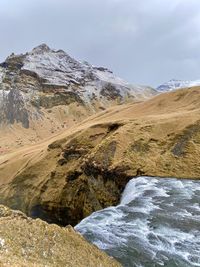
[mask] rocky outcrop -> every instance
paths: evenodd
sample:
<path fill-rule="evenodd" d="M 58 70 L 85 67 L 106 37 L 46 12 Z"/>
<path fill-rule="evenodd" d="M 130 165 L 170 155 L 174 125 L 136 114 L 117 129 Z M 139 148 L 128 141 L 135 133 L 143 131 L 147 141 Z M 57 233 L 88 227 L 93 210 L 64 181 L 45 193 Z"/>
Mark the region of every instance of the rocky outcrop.
<path fill-rule="evenodd" d="M 83 267 L 85 266 L 90 267 L 99 266 L 116 267 L 121 265 L 101 251 L 95 246 L 90 244 L 70 226 L 63 228 L 56 225 L 50 225 L 38 219 L 34 220 L 25 216 L 26 215 L 18 211 L 13 211 L 5 207 L 0 205 L 0 265 L 3 267 L 11 266 L 16 267 L 35 266 L 40 267 L 44 266 L 53 267 L 71 267 L 78 266 Z"/>
<path fill-rule="evenodd" d="M 40 108 L 42 107 L 46 109 L 51 109 L 54 107 L 62 105 L 69 105 L 73 103 L 75 103 L 79 104 L 83 106 L 85 105 L 83 101 L 76 93 L 72 92 L 57 92 L 53 94 L 44 94 L 39 97 L 41 98 L 36 98 L 31 100 L 31 104 L 36 107 Z"/>
<path fill-rule="evenodd" d="M 109 124 L 91 127 L 85 132 L 80 134 L 76 137 L 50 144 L 48 150 L 47 156 L 42 161 L 37 163 L 34 167 L 26 168 L 21 174 L 16 176 L 11 186 L 13 194 L 10 195 L 10 189 L 0 193 L 0 199 L 1 203 L 6 203 L 10 206 L 24 211 L 32 217 L 38 217 L 52 223 L 60 224 L 64 226 L 68 224 L 75 225 L 82 219 L 95 211 L 118 203 L 121 192 L 128 180 L 124 172 L 124 168 L 109 169 L 117 149 L 117 141 L 108 141 L 122 124 Z M 91 156 L 97 148 L 98 143 L 105 142 L 105 146 L 100 146 L 97 154 Z M 101 163 L 97 165 L 96 156 Z M 20 190 L 17 189 L 20 183 Z"/>
<path fill-rule="evenodd" d="M 26 106 L 25 100 L 24 100 L 23 96 L 18 88 L 10 89 L 8 93 L 3 92 L 2 97 L 2 102 L 0 108 L 0 120 L 1 124 L 2 122 L 12 124 L 17 123 L 21 123 L 24 128 L 29 128 L 29 112 Z"/>

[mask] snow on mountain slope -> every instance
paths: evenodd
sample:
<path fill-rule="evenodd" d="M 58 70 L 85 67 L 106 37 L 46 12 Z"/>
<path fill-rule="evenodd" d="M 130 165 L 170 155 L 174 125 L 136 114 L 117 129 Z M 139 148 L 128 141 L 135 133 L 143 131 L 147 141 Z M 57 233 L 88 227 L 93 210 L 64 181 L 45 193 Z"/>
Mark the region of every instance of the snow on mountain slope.
<path fill-rule="evenodd" d="M 50 49 L 47 45 L 43 44 L 33 49 L 30 53 L 29 52 L 26 56 L 24 60 L 24 65 L 21 69 L 32 71 L 36 73 L 41 77 L 45 79 L 47 83 L 59 85 L 70 85 L 70 83 L 80 84 L 88 82 L 92 80 L 101 80 L 101 81 L 114 83 L 123 86 L 128 86 L 128 83 L 117 77 L 115 77 L 111 70 L 101 67 L 95 67 L 86 62 L 82 63 L 72 58 L 62 50 L 55 51 Z"/>
<path fill-rule="evenodd" d="M 62 86 L 66 87 L 70 90 L 74 90 L 74 84 L 80 87 L 77 93 L 86 101 L 90 100 L 96 97 L 97 98 L 103 97 L 101 89 L 102 90 L 105 86 L 108 90 L 108 85 L 112 84 L 116 88 L 111 88 L 118 94 L 119 98 L 124 97 L 128 94 L 130 96 L 135 96 L 135 94 L 138 94 L 138 88 L 140 92 L 145 91 L 146 87 L 131 86 L 120 78 L 115 76 L 112 71 L 111 71 L 106 68 L 93 66 L 86 62 L 82 63 L 72 58 L 62 50 L 57 51 L 50 49 L 47 45 L 43 44 L 35 48 L 29 53 L 25 56 L 24 63 L 22 70 L 34 72 L 35 73 L 44 80 L 44 85 L 51 86 Z"/>
<path fill-rule="evenodd" d="M 25 54 L 16 55 L 12 54 L 4 62 L 0 64 L 0 124 L 5 123 L 12 124 L 16 122 L 21 122 L 23 126 L 30 127 L 30 122 L 45 119 L 45 115 L 51 121 L 55 122 L 51 128 L 52 131 L 64 122 L 68 125 L 70 120 L 75 121 L 79 121 L 86 116 L 115 104 L 124 102 L 132 99 L 136 100 L 145 98 L 156 94 L 155 90 L 148 87 L 131 85 L 114 75 L 112 71 L 102 67 L 95 67 L 86 62 L 80 62 L 74 59 L 62 50 L 54 50 L 49 48 L 46 44 L 42 44 Z"/>
<path fill-rule="evenodd" d="M 157 87 L 157 90 L 161 92 L 165 92 L 174 90 L 182 88 L 198 86 L 200 85 L 200 80 L 192 81 L 185 81 L 173 79 Z"/>
<path fill-rule="evenodd" d="M 0 84 L 2 82 L 3 76 L 4 75 L 3 68 L 0 68 Z"/>
<path fill-rule="evenodd" d="M 63 50 L 56 51 L 52 50 L 44 44 L 35 48 L 29 53 L 26 56 L 24 60 L 24 64 L 22 68 L 24 70 L 29 70 L 38 74 L 42 78 L 46 80 L 46 84 L 63 85 L 67 86 L 72 82 L 79 84 L 79 80 L 84 78 L 83 74 L 86 69 L 82 64 L 68 56 Z"/>

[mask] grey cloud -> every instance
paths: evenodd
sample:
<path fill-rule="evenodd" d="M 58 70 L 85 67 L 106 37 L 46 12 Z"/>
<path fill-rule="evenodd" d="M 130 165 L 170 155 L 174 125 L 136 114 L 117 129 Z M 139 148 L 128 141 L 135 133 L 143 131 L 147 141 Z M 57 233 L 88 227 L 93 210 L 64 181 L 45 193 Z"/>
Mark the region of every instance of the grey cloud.
<path fill-rule="evenodd" d="M 82 60 L 86 60 L 95 65 L 102 65 L 108 67 L 121 77 L 133 83 L 148 84 L 155 86 L 162 82 L 172 78 L 185 79 L 200 79 L 200 55 L 199 51 L 200 43 L 200 0 L 103 0 L 99 1 L 89 0 L 2 0 L 0 3 L 0 30 L 1 34 L 0 51 L 0 59 L 1 61 L 12 52 L 18 53 L 26 51 L 41 43 L 45 42 L 50 46 L 59 49 L 63 49 L 74 57 Z"/>

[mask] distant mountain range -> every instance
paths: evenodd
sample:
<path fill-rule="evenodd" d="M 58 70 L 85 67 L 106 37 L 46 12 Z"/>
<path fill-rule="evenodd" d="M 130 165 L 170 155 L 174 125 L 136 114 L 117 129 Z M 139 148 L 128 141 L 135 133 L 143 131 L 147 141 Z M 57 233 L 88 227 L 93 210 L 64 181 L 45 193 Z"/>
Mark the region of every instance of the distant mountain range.
<path fill-rule="evenodd" d="M 157 87 L 157 90 L 160 92 L 165 92 L 175 90 L 177 89 L 190 87 L 199 86 L 200 84 L 200 80 L 190 81 L 185 81 L 173 79 Z"/>

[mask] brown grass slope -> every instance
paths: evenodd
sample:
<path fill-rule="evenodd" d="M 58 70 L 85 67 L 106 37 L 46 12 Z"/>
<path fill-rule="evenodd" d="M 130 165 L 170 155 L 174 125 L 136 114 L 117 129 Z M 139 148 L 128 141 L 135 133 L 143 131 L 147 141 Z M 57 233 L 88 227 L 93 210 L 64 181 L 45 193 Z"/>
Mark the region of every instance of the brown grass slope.
<path fill-rule="evenodd" d="M 88 119 L 57 137 L 35 146 L 24 148 L 0 158 L 0 202 L 12 207 L 19 209 L 34 217 L 39 217 L 48 221 L 64 225 L 69 223 L 73 225 L 92 212 L 108 206 L 118 204 L 121 193 L 128 180 L 133 177 L 141 175 L 200 179 L 200 88 L 196 87 L 158 95 L 148 101 L 114 107 Z"/>

